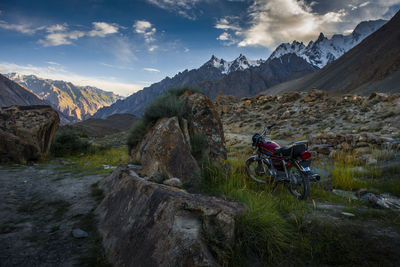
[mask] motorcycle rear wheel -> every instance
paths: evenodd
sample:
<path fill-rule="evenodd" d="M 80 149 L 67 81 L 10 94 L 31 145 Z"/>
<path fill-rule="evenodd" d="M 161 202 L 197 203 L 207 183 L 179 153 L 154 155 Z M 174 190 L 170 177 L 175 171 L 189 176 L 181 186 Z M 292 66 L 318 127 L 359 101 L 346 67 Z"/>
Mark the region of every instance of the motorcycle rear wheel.
<path fill-rule="evenodd" d="M 271 181 L 270 176 L 268 171 L 268 167 L 261 159 L 253 158 L 255 157 L 250 157 L 246 162 L 246 170 L 249 177 L 255 181 L 259 183 L 268 183 Z"/>
<path fill-rule="evenodd" d="M 298 168 L 294 167 L 290 169 L 291 175 L 295 175 L 297 179 L 301 181 L 301 183 L 299 184 L 293 184 L 291 181 L 288 185 L 288 188 L 292 195 L 296 197 L 300 200 L 306 200 L 310 193 L 310 181 L 308 175 L 301 172 Z"/>

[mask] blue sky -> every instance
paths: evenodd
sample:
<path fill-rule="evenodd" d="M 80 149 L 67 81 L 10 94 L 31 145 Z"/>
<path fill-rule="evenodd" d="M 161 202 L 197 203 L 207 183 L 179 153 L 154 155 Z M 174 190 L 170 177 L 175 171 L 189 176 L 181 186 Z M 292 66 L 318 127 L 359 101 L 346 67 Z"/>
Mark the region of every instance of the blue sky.
<path fill-rule="evenodd" d="M 34 74 L 45 78 L 66 80 L 81 85 L 91 85 L 126 96 L 142 88 L 185 69 L 197 68 L 209 59 L 213 54 L 220 58 L 232 60 L 242 53 L 250 59 L 266 59 L 276 46 L 283 42 L 295 40 L 306 42 L 316 39 L 320 32 L 324 32 L 328 36 L 334 33 L 349 33 L 360 21 L 392 17 L 400 9 L 400 0 L 371 1 L 361 0 L 303 0 L 135 0 L 95 0 L 85 1 L 74 0 L 62 1 L 0 0 L 0 72 L 5 73 L 14 71 L 25 74 Z"/>

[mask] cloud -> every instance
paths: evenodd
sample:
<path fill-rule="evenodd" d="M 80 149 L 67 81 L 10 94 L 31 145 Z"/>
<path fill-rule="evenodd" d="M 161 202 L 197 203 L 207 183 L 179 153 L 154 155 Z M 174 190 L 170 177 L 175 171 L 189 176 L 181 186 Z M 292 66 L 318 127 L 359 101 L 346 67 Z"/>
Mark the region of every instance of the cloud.
<path fill-rule="evenodd" d="M 23 34 L 32 35 L 36 33 L 36 32 L 45 28 L 46 27 L 33 27 L 29 24 L 10 24 L 5 21 L 1 20 L 0 21 L 0 28 L 3 29 L 7 30 L 11 30 L 19 32 Z"/>
<path fill-rule="evenodd" d="M 236 34 L 243 38 L 238 44 L 238 46 L 263 46 L 272 49 L 279 43 L 293 40 L 304 41 L 308 41 L 315 38 L 319 32 L 329 29 L 332 24 L 340 22 L 342 17 L 346 14 L 344 10 L 333 11 L 322 14 L 317 14 L 312 11 L 312 7 L 303 1 L 291 0 L 255 0 L 253 4 L 249 7 L 248 14 L 250 18 L 250 26 L 245 29 L 237 31 Z"/>
<path fill-rule="evenodd" d="M 111 39 L 109 44 L 107 48 L 117 59 L 123 62 L 128 63 L 133 62 L 131 61 L 137 58 L 133 52 L 132 45 L 126 38 L 120 37 L 116 37 L 112 39 Z"/>
<path fill-rule="evenodd" d="M 153 68 L 143 68 L 143 70 L 150 72 L 161 72 L 157 69 Z"/>
<path fill-rule="evenodd" d="M 150 43 L 156 40 L 154 36 L 156 32 L 156 28 L 154 27 L 152 27 L 152 25 L 149 21 L 143 20 L 137 20 L 133 25 L 133 27 L 136 33 L 142 34 L 144 38 L 146 43 Z"/>
<path fill-rule="evenodd" d="M 184 17 L 192 20 L 196 19 L 198 15 L 198 14 L 202 12 L 195 9 L 196 4 L 200 2 L 206 0 L 148 0 L 146 1 L 160 8 L 167 10 L 171 12 L 174 12 Z"/>
<path fill-rule="evenodd" d="M 120 95 L 127 96 L 139 90 L 143 89 L 143 87 L 149 84 L 125 83 L 113 81 L 116 78 L 110 77 L 101 77 L 85 76 L 81 75 L 71 72 L 66 71 L 62 68 L 50 66 L 48 67 L 34 66 L 29 64 L 27 65 L 21 65 L 13 63 L 7 62 L 0 62 L 0 73 L 6 73 L 15 72 L 26 75 L 37 75 L 38 77 L 56 80 L 62 80 L 70 82 L 76 85 L 86 86 L 88 85 L 100 88 L 104 90 L 111 91 Z"/>
<path fill-rule="evenodd" d="M 101 61 L 100 65 L 106 66 L 106 67 L 118 69 L 125 70 L 134 71 L 134 68 L 124 66 L 118 65 L 114 65 L 102 62 Z"/>
<path fill-rule="evenodd" d="M 113 34 L 118 32 L 118 25 L 114 24 L 110 24 L 105 22 L 92 22 L 94 29 L 88 32 L 88 36 L 94 37 L 95 36 L 101 37 L 105 37 L 106 35 Z"/>
<path fill-rule="evenodd" d="M 58 24 L 46 27 L 46 32 L 48 33 L 44 38 L 39 40 L 38 43 L 46 47 L 52 46 L 67 45 L 72 44 L 72 41 L 81 38 L 85 36 L 94 37 L 105 37 L 108 35 L 117 33 L 119 26 L 116 24 L 111 24 L 104 22 L 92 22 L 93 29 L 89 31 L 75 30 L 69 30 L 68 25 L 64 24 L 62 25 Z"/>

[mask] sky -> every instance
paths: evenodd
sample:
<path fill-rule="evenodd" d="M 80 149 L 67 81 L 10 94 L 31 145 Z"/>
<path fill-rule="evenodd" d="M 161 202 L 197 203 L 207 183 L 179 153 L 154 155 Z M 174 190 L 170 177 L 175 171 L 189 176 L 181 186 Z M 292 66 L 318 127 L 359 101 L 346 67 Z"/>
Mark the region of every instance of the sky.
<path fill-rule="evenodd" d="M 321 31 L 327 36 L 337 33 L 349 34 L 360 21 L 391 18 L 400 8 L 400 0 L 210 0 L 23 0 L 0 0 L 0 73 L 17 72 L 23 74 L 33 74 L 43 78 L 69 81 L 79 85 L 90 85 L 125 96 L 161 80 L 167 76 L 172 77 L 179 72 L 188 69 L 198 68 L 214 55 L 225 60 L 234 60 L 240 53 L 251 59 L 266 59 L 280 43 L 296 40 L 306 42 L 316 39 Z"/>

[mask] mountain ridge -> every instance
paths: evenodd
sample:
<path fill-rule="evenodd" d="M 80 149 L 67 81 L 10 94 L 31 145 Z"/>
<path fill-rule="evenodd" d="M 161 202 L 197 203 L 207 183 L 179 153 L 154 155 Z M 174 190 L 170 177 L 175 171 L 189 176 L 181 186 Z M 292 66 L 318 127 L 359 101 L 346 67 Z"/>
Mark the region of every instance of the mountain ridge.
<path fill-rule="evenodd" d="M 194 86 L 203 90 L 207 96 L 213 99 L 221 92 L 225 94 L 229 94 L 241 97 L 255 95 L 279 84 L 302 77 L 319 70 L 316 57 L 311 63 L 303 56 L 295 51 L 287 51 L 277 56 L 281 44 L 267 60 L 259 60 L 255 61 L 249 60 L 241 54 L 234 61 L 227 61 L 223 59 L 219 59 L 213 55 L 210 59 L 197 69 L 187 70 L 180 72 L 172 78 L 167 77 L 161 81 L 150 86 L 108 107 L 101 108 L 93 117 L 98 118 L 105 118 L 110 115 L 118 113 L 129 113 L 140 117 L 145 107 L 152 99 L 161 94 L 170 87 L 187 86 Z M 370 30 L 379 26 L 384 21 L 359 23 L 353 32 L 354 34 L 351 40 L 360 39 Z M 318 43 L 326 43 L 328 39 L 321 33 L 319 37 L 315 42 L 311 41 L 308 45 L 318 47 Z M 314 52 L 314 57 L 328 54 L 320 53 Z M 334 35 L 332 39 L 339 39 L 338 35 Z M 372 23 L 376 26 L 371 27 L 367 26 Z M 293 44 L 301 44 L 295 40 Z M 319 62 L 324 60 L 318 59 Z M 331 56 L 332 59 L 336 57 Z"/>
<path fill-rule="evenodd" d="M 33 75 L 23 75 L 16 73 L 9 73 L 4 76 L 10 79 L 31 91 L 41 98 L 48 101 L 54 108 L 60 111 L 66 116 L 73 117 L 77 120 L 82 120 L 88 118 L 96 112 L 100 108 L 115 103 L 120 97 L 111 92 L 108 92 L 92 86 L 78 86 L 66 81 L 46 79 Z"/>

